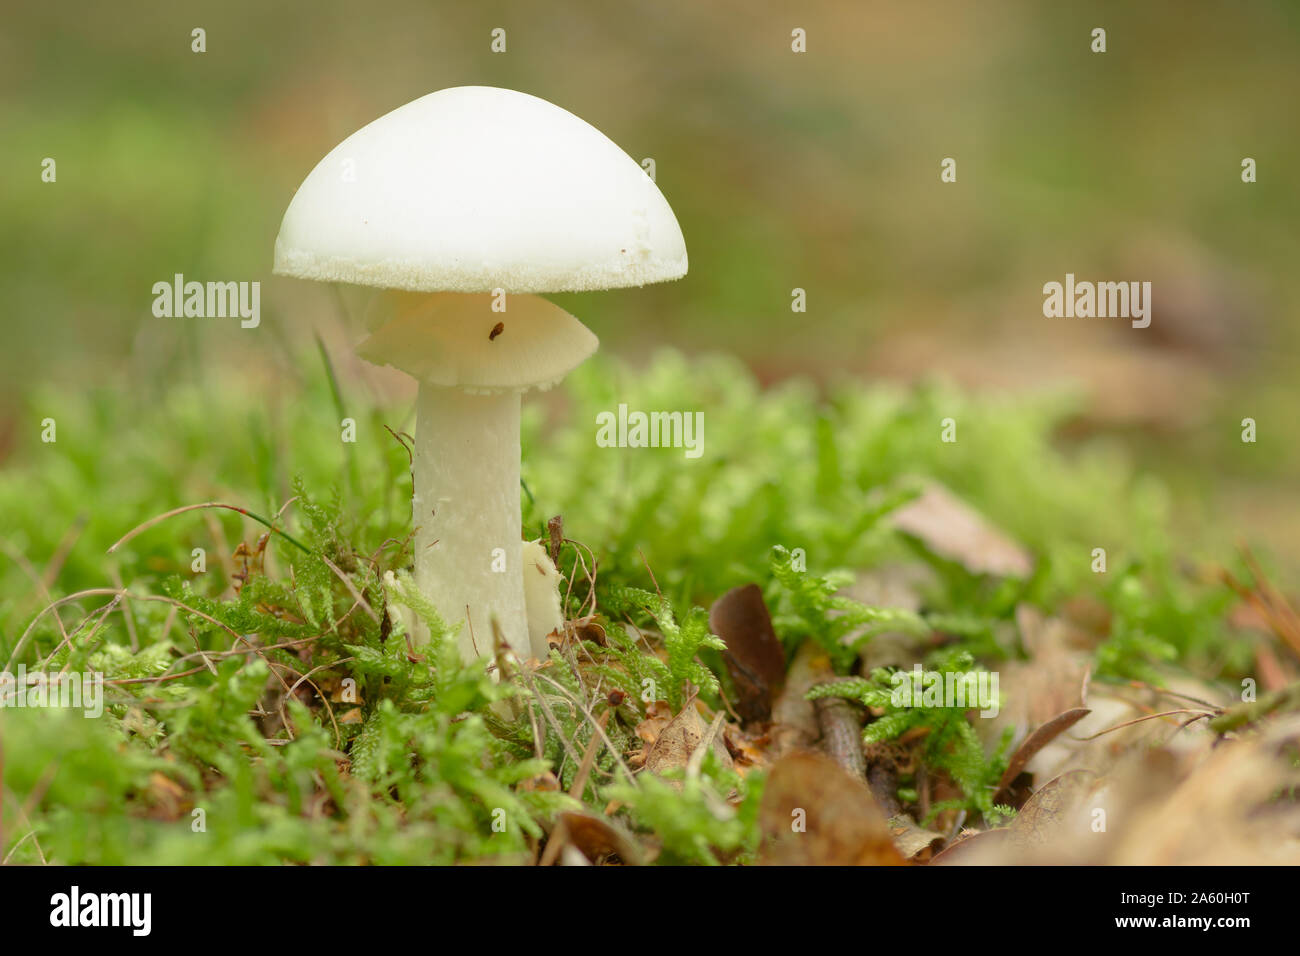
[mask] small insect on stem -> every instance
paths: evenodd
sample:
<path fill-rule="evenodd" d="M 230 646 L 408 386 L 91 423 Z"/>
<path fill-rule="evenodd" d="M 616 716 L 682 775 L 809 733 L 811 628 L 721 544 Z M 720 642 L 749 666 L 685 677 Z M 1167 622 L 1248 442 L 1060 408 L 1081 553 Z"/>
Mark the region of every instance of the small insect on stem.
<path fill-rule="evenodd" d="M 489 341 L 493 340 L 504 331 L 504 322 L 498 322 L 489 334 Z"/>

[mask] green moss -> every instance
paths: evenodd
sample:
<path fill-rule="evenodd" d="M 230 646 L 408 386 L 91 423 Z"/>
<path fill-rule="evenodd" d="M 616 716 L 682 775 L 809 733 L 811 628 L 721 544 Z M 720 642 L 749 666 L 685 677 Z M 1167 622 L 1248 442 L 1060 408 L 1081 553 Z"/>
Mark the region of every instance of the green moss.
<path fill-rule="evenodd" d="M 597 359 L 570 376 L 562 421 L 544 421 L 539 403 L 527 404 L 523 434 L 526 532 L 542 537 L 548 517 L 562 514 L 567 538 L 560 570 L 573 577 L 572 614 L 592 586 L 575 557 L 595 558 L 596 615 L 609 644 L 560 655 L 528 685 L 492 681 L 461 666 L 448 630 L 409 582 L 409 459 L 382 425 L 399 426 L 405 410 L 359 408 L 355 396 L 338 397 L 359 423 L 356 445 L 339 443 L 332 385 L 316 358 L 303 364 L 303 392 L 270 408 L 256 390 L 175 386 L 148 398 L 112 391 L 31 395 L 24 420 L 58 419 L 58 443 L 45 444 L 27 427 L 0 481 L 0 661 L 102 672 L 107 682 L 104 720 L 53 710 L 0 710 L 6 823 L 27 803 L 29 820 L 4 831 L 16 862 L 95 863 L 453 862 L 526 860 L 558 807 L 621 805 L 624 822 L 659 846 L 663 862 L 738 862 L 753 852 L 761 773 L 742 779 L 709 761 L 677 789 L 644 774 L 630 778 L 620 753 L 634 749 L 647 691 L 678 709 L 693 688 L 719 707 L 719 644 L 702 609 L 730 586 L 758 582 L 786 647 L 815 639 L 842 674 L 852 672 L 858 648 L 882 630 L 945 634 L 948 646 L 932 666 L 962 669 L 1020 652 L 1013 620 L 1019 602 L 1052 610 L 1077 593 L 1104 602 L 1113 623 L 1096 656 L 1100 675 L 1155 677 L 1155 666 L 1172 661 L 1233 677 L 1249 664 L 1249 651 L 1225 631 L 1226 588 L 1188 576 L 1169 549 L 1163 491 L 1101 445 L 1058 450 L 1053 431 L 1073 407 L 1066 396 L 1030 403 L 971 397 L 937 385 L 909 391 L 843 385 L 822 396 L 798 382 L 765 391 L 734 361 L 661 355 L 640 373 Z M 1032 580 L 1006 583 L 975 576 L 900 539 L 885 519 L 926 477 L 940 480 L 1019 539 L 1038 559 Z M 833 688 L 886 711 L 866 732 L 879 741 L 927 725 L 926 757 L 961 786 L 964 807 L 993 820 L 992 785 L 1005 761 L 1004 746 L 986 754 L 962 713 L 946 709 L 893 709 L 879 698 L 884 673 Z M 619 405 L 705 412 L 704 455 L 691 460 L 678 448 L 612 450 L 595 445 L 595 415 Z M 837 592 L 854 574 L 888 562 L 921 560 L 935 571 L 920 612 L 854 603 Z M 225 509 L 185 513 L 146 529 L 109 556 L 106 549 L 129 529 L 173 507 L 220 499 L 258 512 L 305 547 Z M 255 554 L 265 534 L 265 554 L 235 597 L 223 566 L 240 540 Z M 435 639 L 413 653 L 404 622 L 423 617 Z M 591 746 L 598 751 L 579 799 L 566 797 Z M 1093 575 L 1088 561 L 1093 547 L 1108 547 L 1114 570 Z M 957 419 L 959 442 L 939 442 L 940 421 Z M 32 582 L 57 559 L 47 598 Z M 650 632 L 654 647 L 623 629 L 629 622 Z M 118 574 L 129 594 L 79 593 L 113 588 Z"/>

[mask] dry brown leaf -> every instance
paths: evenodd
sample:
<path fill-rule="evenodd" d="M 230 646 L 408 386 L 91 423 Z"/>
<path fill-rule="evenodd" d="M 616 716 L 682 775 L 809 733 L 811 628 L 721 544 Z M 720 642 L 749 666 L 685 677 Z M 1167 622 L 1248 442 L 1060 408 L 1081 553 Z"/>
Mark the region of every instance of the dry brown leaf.
<path fill-rule="evenodd" d="M 1136 726 L 1160 730 L 1169 742 L 1153 747 L 1148 738 L 1130 738 L 1120 759 L 1104 777 L 1082 770 L 1064 774 L 1038 790 L 1008 827 L 956 842 L 933 859 L 933 864 L 1210 865 L 1300 865 L 1300 809 L 1291 801 L 1277 797 L 1300 784 L 1300 774 L 1291 763 L 1300 737 L 1300 714 L 1278 720 L 1248 736 L 1189 748 L 1184 741 L 1194 728 L 1178 730 L 1155 720 Z"/>
<path fill-rule="evenodd" d="M 1202 720 L 1180 731 L 1179 727 L 1190 715 L 1181 715 L 1151 720 L 1137 720 L 1144 716 L 1176 707 L 1196 705 L 1170 698 L 1152 690 L 1094 682 L 1089 689 L 1088 714 L 1047 744 L 1027 762 L 1025 769 L 1042 782 L 1072 770 L 1089 770 L 1105 777 L 1131 753 L 1169 744 L 1179 750 L 1199 751 L 1210 744 L 1214 737 Z M 1186 691 L 1195 694 L 1204 688 L 1193 686 Z"/>
<path fill-rule="evenodd" d="M 750 769 L 765 767 L 768 762 L 766 746 L 771 740 L 766 734 L 750 735 L 734 724 L 728 723 L 722 727 L 721 735 L 727 748 L 733 759 L 737 772 L 743 775 Z"/>
<path fill-rule="evenodd" d="M 1033 793 L 1008 826 L 961 838 L 936 855 L 932 861 L 933 865 L 999 865 L 1032 863 L 1075 862 L 1073 850 L 1082 841 L 1084 833 L 1089 833 L 1086 798 L 1098 789 L 1098 775 L 1086 770 L 1076 770 L 1054 778 Z"/>
<path fill-rule="evenodd" d="M 1028 552 L 941 485 L 929 481 L 919 497 L 895 511 L 891 518 L 893 526 L 902 532 L 917 539 L 930 552 L 960 564 L 972 573 L 1024 578 L 1032 574 L 1032 561 Z"/>
<path fill-rule="evenodd" d="M 660 774 L 677 769 L 685 769 L 693 753 L 705 738 L 707 730 L 692 700 L 665 726 L 647 752 L 645 759 L 645 769 L 651 773 Z M 714 753 L 724 767 L 731 769 L 733 764 L 721 734 L 716 734 L 711 743 Z"/>
<path fill-rule="evenodd" d="M 601 647 L 608 647 L 608 639 L 604 627 L 596 621 L 594 615 L 588 615 L 582 618 L 566 622 L 566 627 L 574 640 L 591 642 Z"/>
<path fill-rule="evenodd" d="M 1013 843 L 1020 847 L 1042 846 L 1071 830 L 1074 819 L 1074 811 L 1096 781 L 1098 775 L 1086 770 L 1074 770 L 1052 779 L 1032 794 L 1008 828 Z"/>
<path fill-rule="evenodd" d="M 966 832 L 931 859 L 930 865 L 985 865 L 997 862 L 1012 862 L 1004 856 L 1004 852 L 1011 839 L 1008 828 L 999 828 L 982 832 Z"/>
<path fill-rule="evenodd" d="M 1289 715 L 1266 726 L 1258 732 L 1208 748 L 1177 784 L 1152 787 L 1148 761 L 1135 762 L 1117 785 L 1118 798 L 1126 812 L 1110 814 L 1118 832 L 1105 862 L 1123 865 L 1300 865 L 1300 811 L 1293 801 L 1277 798 L 1289 788 L 1300 787 L 1300 773 L 1293 764 L 1296 749 L 1300 744 L 1300 715 Z"/>
<path fill-rule="evenodd" d="M 735 709 L 745 722 L 766 721 L 771 715 L 772 702 L 785 678 L 785 652 L 774 631 L 769 612 L 759 587 L 753 583 L 729 590 L 712 604 L 709 614 L 710 629 L 726 643 L 727 649 L 721 654 L 731 676 L 736 693 Z"/>
<path fill-rule="evenodd" d="M 673 715 L 666 704 L 661 702 L 652 702 L 646 705 L 646 717 L 636 725 L 635 731 L 639 739 L 648 745 L 652 745 L 672 719 Z"/>
<path fill-rule="evenodd" d="M 520 789 L 531 792 L 558 792 L 561 788 L 560 781 L 552 771 L 547 770 L 540 774 L 525 779 L 518 784 Z"/>
<path fill-rule="evenodd" d="M 630 865 L 641 865 L 644 855 L 634 840 L 616 824 L 593 814 L 582 812 L 562 812 L 549 839 L 558 841 L 558 853 L 562 854 L 569 848 L 578 849 L 586 862 L 595 864 L 604 863 L 611 857 L 617 857 L 622 863 Z"/>
<path fill-rule="evenodd" d="M 794 752 L 778 760 L 769 773 L 759 814 L 763 843 L 761 862 L 765 865 L 906 865 L 906 861 L 896 848 L 888 822 L 874 800 L 866 784 L 845 772 L 833 760 L 817 752 Z"/>
<path fill-rule="evenodd" d="M 895 846 L 903 857 L 909 860 L 915 860 L 918 856 L 938 850 L 946 839 L 942 834 L 920 827 L 908 814 L 898 814 L 887 820 Z"/>
<path fill-rule="evenodd" d="M 149 815 L 155 819 L 174 821 L 180 817 L 185 790 L 176 782 L 159 771 L 153 771 L 149 778 L 149 796 L 153 805 Z"/>
<path fill-rule="evenodd" d="M 1000 779 L 994 799 L 994 803 L 1004 802 L 1008 788 L 1032 758 L 1049 743 L 1092 711 L 1086 708 L 1073 708 L 1042 724 L 1018 746 Z"/>

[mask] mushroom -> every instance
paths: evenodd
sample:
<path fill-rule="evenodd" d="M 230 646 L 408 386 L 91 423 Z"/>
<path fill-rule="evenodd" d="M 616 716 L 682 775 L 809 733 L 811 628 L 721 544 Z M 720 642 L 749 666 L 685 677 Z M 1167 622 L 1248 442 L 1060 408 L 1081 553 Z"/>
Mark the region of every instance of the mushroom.
<path fill-rule="evenodd" d="M 669 204 L 639 165 L 594 127 L 545 100 L 515 91 L 486 87 L 457 87 L 423 96 L 365 126 L 334 148 L 303 181 L 285 213 L 275 245 L 275 274 L 393 290 L 378 297 L 372 313 L 379 325 L 360 349 L 363 358 L 401 368 L 418 379 L 413 509 L 416 583 L 458 633 L 465 661 L 491 654 L 493 617 L 516 655 L 546 657 L 545 635 L 530 643 L 521 558 L 519 414 L 522 391 L 551 386 L 597 349 L 597 338 L 576 319 L 535 293 L 630 287 L 679 278 L 688 271 L 684 239 Z"/>
<path fill-rule="evenodd" d="M 405 371 L 420 381 L 414 454 L 415 583 L 451 623 L 467 617 L 459 638 L 464 659 L 487 655 L 492 647 L 489 613 L 495 613 L 504 638 L 519 657 L 547 657 L 545 635 L 532 643 L 527 629 L 523 563 L 518 542 L 521 534 L 519 467 L 521 393 L 528 388 L 548 388 L 597 350 L 597 338 L 573 316 L 538 295 L 514 296 L 504 313 L 492 312 L 490 296 L 461 293 L 389 293 L 382 295 L 371 311 L 392 317 L 357 348 L 361 358 Z"/>

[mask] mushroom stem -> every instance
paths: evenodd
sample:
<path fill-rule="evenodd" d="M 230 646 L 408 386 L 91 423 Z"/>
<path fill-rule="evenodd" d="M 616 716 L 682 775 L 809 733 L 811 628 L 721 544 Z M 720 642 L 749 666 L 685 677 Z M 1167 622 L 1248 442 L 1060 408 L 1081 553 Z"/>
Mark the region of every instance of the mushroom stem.
<path fill-rule="evenodd" d="M 494 613 L 507 643 L 522 660 L 530 657 L 520 560 L 521 528 L 520 467 L 520 391 L 512 390 L 471 394 L 459 388 L 444 387 L 422 382 L 418 394 L 414 462 L 413 522 L 415 527 L 415 582 L 453 628 L 459 625 L 458 644 L 465 662 L 491 657 L 493 642 L 491 619 Z"/>

